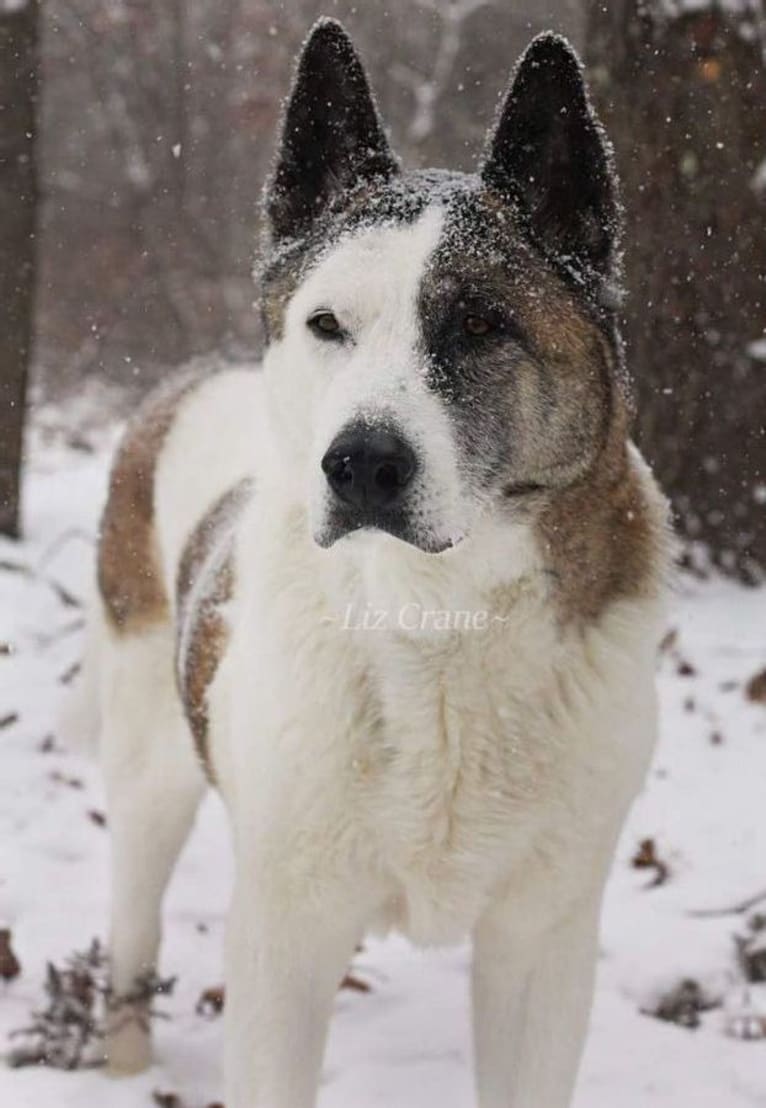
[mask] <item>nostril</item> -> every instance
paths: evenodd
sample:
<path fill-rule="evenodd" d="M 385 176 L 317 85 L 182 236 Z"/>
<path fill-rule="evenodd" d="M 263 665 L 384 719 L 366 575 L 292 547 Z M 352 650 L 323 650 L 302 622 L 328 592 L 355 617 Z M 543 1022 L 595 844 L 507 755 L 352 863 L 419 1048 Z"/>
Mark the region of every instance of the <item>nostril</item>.
<path fill-rule="evenodd" d="M 353 469 L 350 457 L 341 455 L 327 455 L 322 461 L 322 468 L 327 477 L 334 482 L 345 484 L 353 482 Z"/>
<path fill-rule="evenodd" d="M 341 500 L 350 504 L 355 504 L 363 494 L 363 490 L 360 486 L 359 473 L 360 459 L 351 451 L 344 449 L 335 449 L 327 452 L 321 461 L 321 467 L 330 486 Z"/>
<path fill-rule="evenodd" d="M 375 469 L 373 479 L 375 484 L 381 493 L 393 495 L 406 485 L 411 474 L 412 468 L 404 459 L 388 460 L 380 464 Z"/>

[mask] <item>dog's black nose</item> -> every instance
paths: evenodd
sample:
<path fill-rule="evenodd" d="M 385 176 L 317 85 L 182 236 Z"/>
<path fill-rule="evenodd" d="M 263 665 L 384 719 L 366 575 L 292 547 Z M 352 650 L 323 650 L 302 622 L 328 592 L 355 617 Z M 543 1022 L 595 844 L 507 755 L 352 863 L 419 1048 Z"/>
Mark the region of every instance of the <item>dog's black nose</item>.
<path fill-rule="evenodd" d="M 342 432 L 333 442 L 322 460 L 322 468 L 331 487 L 340 500 L 357 509 L 378 509 L 390 507 L 398 500 L 411 481 L 416 469 L 415 453 L 400 437 L 386 429 L 359 426 Z"/>

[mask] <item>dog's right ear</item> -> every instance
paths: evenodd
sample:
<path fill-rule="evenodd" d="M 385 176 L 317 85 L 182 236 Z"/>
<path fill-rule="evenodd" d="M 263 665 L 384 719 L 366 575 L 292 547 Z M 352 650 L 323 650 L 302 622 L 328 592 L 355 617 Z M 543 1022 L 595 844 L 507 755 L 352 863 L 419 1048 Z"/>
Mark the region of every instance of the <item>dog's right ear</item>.
<path fill-rule="evenodd" d="M 342 25 L 333 19 L 322 18 L 314 25 L 304 45 L 284 117 L 275 171 L 266 191 L 266 208 L 274 241 L 300 237 L 334 197 L 352 188 L 361 181 L 390 177 L 398 171 L 398 164 L 391 151 L 361 63 L 350 39 Z"/>

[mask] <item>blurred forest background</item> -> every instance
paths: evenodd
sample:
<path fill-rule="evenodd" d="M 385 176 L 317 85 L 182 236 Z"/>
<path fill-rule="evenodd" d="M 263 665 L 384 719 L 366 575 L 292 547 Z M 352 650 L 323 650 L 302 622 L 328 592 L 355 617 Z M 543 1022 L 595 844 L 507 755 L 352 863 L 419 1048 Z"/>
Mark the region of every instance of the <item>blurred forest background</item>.
<path fill-rule="evenodd" d="M 334 14 L 346 24 L 362 51 L 396 148 L 406 164 L 472 167 L 513 62 L 535 32 L 552 27 L 570 36 L 584 58 L 596 103 L 615 145 L 627 212 L 625 321 L 628 355 L 639 403 L 638 439 L 672 498 L 685 536 L 706 545 L 719 565 L 750 582 L 762 580 L 766 566 L 766 19 L 762 0 L 381 0 L 362 4 L 339 0 L 0 0 L 0 433 L 0 528 L 17 529 L 16 471 L 27 376 L 35 398 L 62 399 L 99 380 L 132 399 L 189 358 L 212 353 L 240 361 L 257 355 L 261 339 L 251 276 L 259 198 L 297 48 L 317 15 Z"/>

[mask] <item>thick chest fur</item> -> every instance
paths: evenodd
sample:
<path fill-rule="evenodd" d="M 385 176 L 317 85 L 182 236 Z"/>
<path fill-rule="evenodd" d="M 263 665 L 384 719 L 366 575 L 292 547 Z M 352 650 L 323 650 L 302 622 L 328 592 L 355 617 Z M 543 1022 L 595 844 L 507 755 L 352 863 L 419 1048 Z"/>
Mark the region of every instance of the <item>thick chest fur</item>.
<path fill-rule="evenodd" d="M 585 643 L 557 644 L 543 613 L 538 612 L 539 625 L 531 625 L 520 610 L 518 620 L 511 620 L 486 641 L 463 636 L 439 657 L 411 642 L 387 644 L 375 688 L 382 704 L 381 757 L 372 789 L 370 814 L 383 858 L 401 887 L 397 923 L 416 936 L 449 938 L 472 925 L 487 901 L 505 888 L 518 898 L 520 915 L 531 901 L 547 900 L 551 886 L 564 901 L 580 879 L 581 864 L 612 844 L 614 828 L 644 766 L 646 731 L 633 742 L 620 710 L 629 691 L 602 658 L 589 657 Z M 522 610 L 530 601 L 519 599 Z"/>
<path fill-rule="evenodd" d="M 286 542 L 279 558 L 262 560 L 247 619 L 235 622 L 232 645 L 210 696 L 214 715 L 223 724 L 215 761 L 230 767 L 219 775 L 225 792 L 246 786 L 251 819 L 262 823 L 261 841 L 274 840 L 277 856 L 297 859 L 287 878 L 310 885 L 315 873 L 344 875 L 356 867 L 378 921 L 426 942 L 456 940 L 472 927 L 487 902 L 505 889 L 519 897 L 519 914 L 541 912 L 541 901 L 566 899 L 568 881 L 574 896 L 582 867 L 613 846 L 614 831 L 643 773 L 652 735 L 651 650 L 636 625 L 649 613 L 615 613 L 588 634 L 559 634 L 540 577 L 521 581 L 501 597 L 486 629 L 415 633 L 392 627 L 356 626 L 300 563 L 302 544 Z M 246 675 L 241 672 L 242 658 L 251 660 Z"/>

